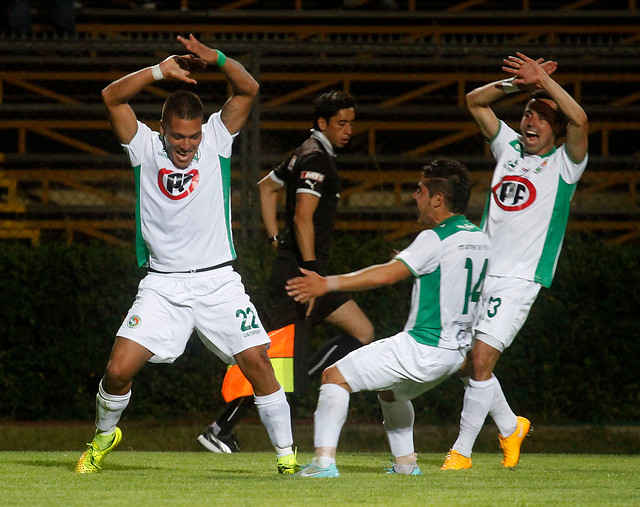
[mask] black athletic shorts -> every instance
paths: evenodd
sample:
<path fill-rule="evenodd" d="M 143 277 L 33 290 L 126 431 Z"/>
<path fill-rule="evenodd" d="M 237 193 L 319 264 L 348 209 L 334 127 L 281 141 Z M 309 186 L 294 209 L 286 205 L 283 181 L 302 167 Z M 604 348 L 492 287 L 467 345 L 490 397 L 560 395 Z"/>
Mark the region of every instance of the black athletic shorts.
<path fill-rule="evenodd" d="M 272 306 L 268 321 L 268 330 L 274 330 L 304 319 L 307 306 L 296 302 L 287 294 L 284 288 L 287 280 L 301 275 L 297 258 L 292 250 L 281 250 L 274 261 L 271 278 Z M 351 299 L 349 293 L 337 292 L 331 292 L 315 300 L 309 323 L 314 325 L 323 321 L 338 308 Z M 326 265 L 321 264 L 319 270 L 321 275 L 326 275 Z"/>

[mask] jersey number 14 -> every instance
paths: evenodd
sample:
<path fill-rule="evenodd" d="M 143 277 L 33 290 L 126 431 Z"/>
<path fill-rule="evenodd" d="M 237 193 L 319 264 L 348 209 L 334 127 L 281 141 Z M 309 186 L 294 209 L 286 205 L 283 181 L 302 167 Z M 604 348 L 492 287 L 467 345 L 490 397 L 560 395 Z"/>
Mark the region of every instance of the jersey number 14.
<path fill-rule="evenodd" d="M 462 314 L 464 315 L 468 314 L 469 302 L 476 303 L 479 301 L 480 296 L 484 279 L 487 271 L 488 259 L 485 259 L 481 272 L 476 282 L 473 281 L 473 260 L 467 257 L 465 264 L 465 268 L 467 271 L 466 290 L 463 310 Z"/>

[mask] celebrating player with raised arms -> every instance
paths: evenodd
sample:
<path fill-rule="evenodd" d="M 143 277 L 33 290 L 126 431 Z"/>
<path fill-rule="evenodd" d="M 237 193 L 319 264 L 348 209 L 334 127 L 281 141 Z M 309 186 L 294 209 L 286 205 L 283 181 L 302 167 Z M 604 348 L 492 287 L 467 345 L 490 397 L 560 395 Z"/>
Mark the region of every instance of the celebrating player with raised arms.
<path fill-rule="evenodd" d="M 522 441 L 530 430 L 530 420 L 515 415 L 508 404 L 493 370 L 501 354 L 512 342 L 524 323 L 541 287 L 550 287 L 562 245 L 571 201 L 576 185 L 587 165 L 588 127 L 587 116 L 580 106 L 550 75 L 556 68 L 555 62 L 531 59 L 520 53 L 505 60 L 503 70 L 513 75 L 510 79 L 490 83 L 467 93 L 467 106 L 496 159 L 488 205 L 483 218 L 483 226 L 492 242 L 492 251 L 481 302 L 472 355 L 473 372 L 465 391 L 459 435 L 441 468 L 445 470 L 471 468 L 472 447 L 488 414 L 492 416 L 500 432 L 499 441 L 503 451 L 503 467 L 513 467 L 518 463 Z M 534 91 L 525 107 L 518 133 L 497 118 L 490 105 L 507 94 L 520 91 Z M 563 133 L 566 137 L 565 143 L 556 148 L 556 141 Z"/>
<path fill-rule="evenodd" d="M 206 346 L 228 364 L 237 364 L 253 387 L 257 409 L 276 451 L 278 472 L 288 474 L 297 470 L 292 438 L 290 410 L 284 391 L 278 382 L 267 354 L 268 337 L 238 275 L 230 265 L 236 256 L 232 238 L 230 208 L 230 162 L 233 140 L 247 119 L 259 85 L 240 63 L 202 44 L 192 35 L 178 40 L 192 55 L 169 57 L 158 64 L 124 76 L 105 88 L 102 96 L 113 131 L 129 156 L 135 175 L 138 204 L 136 209 L 137 235 L 136 247 L 139 264 L 147 267 L 148 273 L 140 283 L 137 296 L 118 332 L 105 373 L 99 385 L 96 404 L 96 435 L 76 465 L 76 473 L 92 473 L 100 470 L 104 457 L 118 445 L 123 435 L 117 424 L 130 399 L 133 376 L 148 362 L 171 363 L 183 353 L 188 340 L 195 329 Z M 128 102 L 147 86 L 165 78 L 196 84 L 190 72 L 212 66 L 224 74 L 232 91 L 224 106 L 205 121 L 203 106 L 198 95 L 182 89 L 169 95 L 163 106 L 159 133 L 139 121 Z"/>

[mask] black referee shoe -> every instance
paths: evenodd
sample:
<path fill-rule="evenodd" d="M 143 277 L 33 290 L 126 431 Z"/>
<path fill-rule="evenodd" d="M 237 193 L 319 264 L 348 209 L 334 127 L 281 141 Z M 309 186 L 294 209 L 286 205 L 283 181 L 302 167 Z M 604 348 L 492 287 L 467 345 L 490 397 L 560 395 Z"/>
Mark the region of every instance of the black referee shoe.
<path fill-rule="evenodd" d="M 217 453 L 238 453 L 240 450 L 235 435 L 231 433 L 225 435 L 215 434 L 213 426 L 209 426 L 198 438 L 198 442 L 208 450 Z"/>

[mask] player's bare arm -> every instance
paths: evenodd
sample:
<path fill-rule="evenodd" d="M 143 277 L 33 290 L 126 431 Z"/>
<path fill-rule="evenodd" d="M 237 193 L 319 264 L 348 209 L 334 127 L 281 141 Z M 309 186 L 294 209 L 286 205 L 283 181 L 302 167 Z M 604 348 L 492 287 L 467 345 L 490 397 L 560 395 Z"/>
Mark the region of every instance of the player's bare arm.
<path fill-rule="evenodd" d="M 227 129 L 232 134 L 237 133 L 245 123 L 249 115 L 250 109 L 259 89 L 259 84 L 239 62 L 226 56 L 223 64 L 219 60 L 221 53 L 214 49 L 207 47 L 190 34 L 188 38 L 178 36 L 177 40 L 182 43 L 187 50 L 196 55 L 210 66 L 217 66 L 224 73 L 232 88 L 232 94 L 222 108 L 221 118 Z"/>
<path fill-rule="evenodd" d="M 466 104 L 468 109 L 479 128 L 485 140 L 493 139 L 497 134 L 499 129 L 499 120 L 490 106 L 494 102 L 503 97 L 504 93 L 501 88 L 497 86 L 497 83 L 490 83 L 473 90 L 466 94 Z"/>
<path fill-rule="evenodd" d="M 129 106 L 129 101 L 146 87 L 156 81 L 151 66 L 127 75 L 113 82 L 102 91 L 102 97 L 111 126 L 119 141 L 124 144 L 128 144 L 133 138 L 137 131 L 137 119 L 133 109 Z M 205 64 L 192 55 L 182 56 L 173 55 L 158 64 L 158 69 L 161 73 L 163 78 L 170 78 L 192 83 L 197 83 L 190 76 L 191 70 L 204 68 Z"/>
<path fill-rule="evenodd" d="M 516 56 L 511 56 L 504 60 L 504 71 L 514 75 L 514 82 L 519 86 L 533 86 L 543 88 L 556 103 L 568 120 L 565 145 L 568 153 L 575 162 L 581 162 L 586 155 L 588 148 L 588 119 L 584 110 L 546 71 L 543 65 L 521 53 L 516 53 Z"/>
<path fill-rule="evenodd" d="M 277 204 L 278 194 L 283 186 L 268 175 L 258 182 L 262 219 L 267 233 L 267 238 L 272 238 L 278 235 L 277 210 Z M 279 242 L 273 240 L 272 246 L 277 247 Z"/>
<path fill-rule="evenodd" d="M 287 293 L 298 302 L 304 303 L 315 297 L 319 297 L 331 291 L 343 291 L 350 292 L 367 290 L 393 284 L 412 275 L 406 265 L 396 258 L 384 264 L 374 265 L 352 273 L 323 277 L 314 272 L 301 268 L 300 270 L 304 276 L 288 280 L 286 287 Z"/>
<path fill-rule="evenodd" d="M 303 261 L 307 261 L 316 260 L 315 251 L 315 230 L 313 222 L 313 216 L 318 205 L 319 198 L 311 193 L 297 193 L 295 216 L 293 220 L 296 239 Z"/>
<path fill-rule="evenodd" d="M 493 103 L 505 97 L 507 91 L 502 80 L 486 84 L 473 90 L 466 95 L 466 101 L 467 107 L 478 126 L 483 136 L 487 140 L 491 140 L 497 135 L 500 123 L 490 106 Z M 539 58 L 536 62 L 541 69 L 548 74 L 552 74 L 557 68 L 557 62 L 553 61 L 545 61 Z M 535 89 L 535 84 L 528 88 L 524 82 L 515 82 L 514 78 L 514 82 L 520 90 L 526 91 Z"/>

